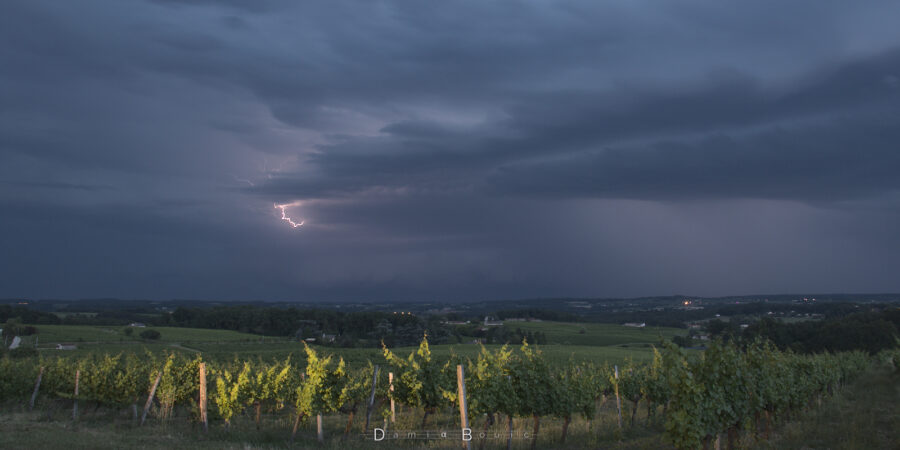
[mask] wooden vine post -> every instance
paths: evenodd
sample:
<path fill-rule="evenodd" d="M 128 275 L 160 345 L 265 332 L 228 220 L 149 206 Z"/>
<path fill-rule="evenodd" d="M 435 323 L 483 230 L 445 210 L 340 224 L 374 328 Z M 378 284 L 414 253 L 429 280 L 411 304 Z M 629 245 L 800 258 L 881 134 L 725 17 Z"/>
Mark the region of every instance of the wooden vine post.
<path fill-rule="evenodd" d="M 507 417 L 507 447 L 506 445 L 507 450 L 511 450 L 511 445 L 513 429 L 513 414 L 509 414 Z M 507 379 L 511 384 L 511 376 L 507 374 Z"/>
<path fill-rule="evenodd" d="M 617 417 L 619 430 L 622 428 L 621 400 L 620 402 L 619 388 L 618 384 L 619 374 L 617 364 L 614 367 L 614 374 L 615 380 L 614 387 L 616 399 Z"/>
<path fill-rule="evenodd" d="M 73 421 L 77 420 L 78 401 L 79 385 L 80 373 L 80 369 L 77 368 L 75 376 L 74 398 L 73 407 Z"/>
<path fill-rule="evenodd" d="M 368 400 L 365 427 L 364 429 L 366 433 L 369 427 L 370 419 L 373 410 L 375 393 L 376 393 L 377 377 L 379 370 L 379 366 L 375 365 L 373 370 L 372 387 L 370 396 Z"/>
<path fill-rule="evenodd" d="M 200 383 L 199 385 L 200 393 L 199 391 L 200 414 L 204 432 L 208 432 L 207 396 L 206 367 L 204 361 L 199 364 L 199 379 Z"/>
<path fill-rule="evenodd" d="M 395 403 L 393 395 L 394 390 L 393 381 L 394 375 L 393 377 L 393 372 L 389 372 L 389 381 L 390 401 L 391 419 L 391 423 L 395 423 Z"/>
<path fill-rule="evenodd" d="M 471 450 L 470 448 L 471 430 L 469 429 L 467 409 L 466 392 L 464 370 L 463 365 L 457 365 L 457 373 L 458 395 L 460 412 L 462 447 L 467 450 Z"/>
<path fill-rule="evenodd" d="M 317 424 L 317 438 L 320 443 L 324 443 L 324 437 L 322 421 L 322 414 L 320 413 L 321 414 L 317 414 L 316 418 Z"/>
<path fill-rule="evenodd" d="M 140 423 L 140 425 L 143 425 L 145 421 L 155 395 L 157 389 L 162 377 L 163 371 L 161 370 L 158 374 L 156 379 L 151 389 L 144 407 Z"/>
<path fill-rule="evenodd" d="M 31 395 L 29 410 L 33 410 L 34 406 L 39 390 L 40 385 L 42 380 L 42 376 L 44 371 L 44 367 L 40 367 L 39 373 L 37 378 L 32 396 Z"/>

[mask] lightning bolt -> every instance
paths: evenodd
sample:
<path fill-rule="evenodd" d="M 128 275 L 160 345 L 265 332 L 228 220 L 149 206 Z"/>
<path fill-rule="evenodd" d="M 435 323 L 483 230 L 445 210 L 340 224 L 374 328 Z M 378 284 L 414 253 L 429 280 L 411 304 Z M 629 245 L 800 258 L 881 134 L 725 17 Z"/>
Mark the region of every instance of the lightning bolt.
<path fill-rule="evenodd" d="M 295 203 L 283 204 L 274 204 L 275 209 L 281 209 L 281 219 L 289 223 L 293 228 L 297 228 L 302 226 L 305 222 L 303 219 L 299 222 L 295 222 L 291 217 L 287 216 L 286 209 L 287 208 L 292 206 L 296 206 L 300 204 L 300 202 L 293 202 Z"/>

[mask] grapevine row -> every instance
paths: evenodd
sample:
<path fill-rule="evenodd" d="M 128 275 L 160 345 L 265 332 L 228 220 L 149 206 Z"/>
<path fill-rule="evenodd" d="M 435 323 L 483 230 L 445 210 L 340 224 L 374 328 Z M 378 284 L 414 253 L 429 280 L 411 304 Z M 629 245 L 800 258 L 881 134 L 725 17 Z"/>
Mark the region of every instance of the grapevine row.
<path fill-rule="evenodd" d="M 725 433 L 732 441 L 740 431 L 752 427 L 767 434 L 772 419 L 787 417 L 822 400 L 867 367 L 869 359 L 864 353 L 802 355 L 780 351 L 762 340 L 743 350 L 731 344 L 714 343 L 699 356 L 665 343 L 648 365 L 627 361 L 622 367 L 572 362 L 562 367 L 549 366 L 539 350 L 525 343 L 516 351 L 506 345 L 492 352 L 484 348 L 476 358 L 464 361 L 456 355 L 442 361 L 433 358 L 426 338 L 422 340 L 417 350 L 404 357 L 383 348 L 385 370 L 376 379 L 372 398 L 374 365 L 350 370 L 341 358 L 319 355 L 312 347 L 305 347 L 305 368 L 289 359 L 267 363 L 237 360 L 205 365 L 210 382 L 209 404 L 227 429 L 237 415 L 252 407 L 258 427 L 262 410 L 294 415 L 295 428 L 300 421 L 338 412 L 347 415 L 346 433 L 350 432 L 358 412 L 366 411 L 366 424 L 372 411 L 380 411 L 384 420 L 390 413 L 385 406 L 392 400 L 422 412 L 421 427 L 426 428 L 429 417 L 440 409 L 457 405 L 456 365 L 465 365 L 469 418 L 482 418 L 484 431 L 503 416 L 511 432 L 513 416 L 533 420 L 533 432 L 536 437 L 543 417 L 555 417 L 564 421 L 561 439 L 565 441 L 569 423 L 577 415 L 591 422 L 602 404 L 617 394 L 620 401 L 630 403 L 631 417 L 624 420 L 633 426 L 639 405 L 646 407 L 648 420 L 662 407 L 667 438 L 676 448 L 700 448 Z M 124 355 L 42 359 L 0 359 L 0 401 L 30 398 L 36 377 L 41 373 L 40 395 L 61 399 L 74 399 L 75 372 L 80 373 L 78 398 L 115 408 L 131 408 L 135 417 L 150 387 L 161 372 L 156 393 L 157 416 L 168 417 L 177 405 L 198 413 L 198 369 L 203 357 L 148 353 L 142 356 Z M 386 372 L 395 374 L 389 387 Z"/>

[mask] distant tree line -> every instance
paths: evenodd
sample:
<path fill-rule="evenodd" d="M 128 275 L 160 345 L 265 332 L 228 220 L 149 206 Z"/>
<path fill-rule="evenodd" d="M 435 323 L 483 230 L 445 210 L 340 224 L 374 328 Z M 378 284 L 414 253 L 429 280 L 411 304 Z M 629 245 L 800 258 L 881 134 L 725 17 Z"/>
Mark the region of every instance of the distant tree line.
<path fill-rule="evenodd" d="M 483 326 L 479 323 L 475 323 L 470 325 L 456 327 L 455 332 L 467 340 L 477 340 L 481 343 L 486 344 L 520 344 L 525 340 L 531 344 L 545 344 L 548 342 L 545 334 L 540 331 L 524 331 L 520 328 L 512 329 L 510 325 L 504 326 L 491 326 L 487 327 Z"/>
<path fill-rule="evenodd" d="M 51 313 L 38 311 L 33 310 L 24 306 L 0 305 L 0 323 L 4 323 L 11 319 L 17 319 L 20 323 L 35 324 L 60 324 L 62 320 L 56 315 Z"/>
<path fill-rule="evenodd" d="M 84 325 L 107 326 L 115 326 L 128 324 L 134 322 L 154 322 L 155 319 L 161 316 L 158 311 L 141 312 L 129 310 L 103 310 L 95 313 L 83 313 L 73 312 L 67 313 L 62 319 L 62 324 L 67 325 Z"/>
<path fill-rule="evenodd" d="M 834 352 L 860 350 L 875 354 L 882 350 L 896 347 L 900 341 L 900 308 L 892 307 L 881 310 L 859 312 L 840 317 L 793 322 L 785 322 L 767 316 L 749 324 L 743 331 L 737 321 L 724 321 L 717 319 L 707 322 L 706 328 L 710 338 L 747 343 L 752 342 L 758 338 L 765 338 L 773 343 L 780 349 L 803 353 Z M 680 337 L 673 339 L 678 345 L 692 345 L 692 339 Z"/>
<path fill-rule="evenodd" d="M 160 325 L 197 328 L 223 329 L 272 336 L 280 336 L 301 339 L 313 338 L 320 344 L 332 344 L 344 347 L 369 346 L 380 346 L 382 341 L 387 345 L 396 346 L 416 345 L 426 331 L 433 342 L 438 343 L 459 342 L 461 338 L 443 323 L 441 317 L 431 316 L 422 317 L 408 313 L 367 311 L 344 312 L 331 310 L 244 306 L 221 306 L 210 308 L 178 308 L 171 314 L 162 316 Z"/>
<path fill-rule="evenodd" d="M 825 319 L 843 317 L 860 311 L 861 305 L 853 303 L 789 303 L 754 302 L 750 303 L 703 305 L 703 309 L 684 309 L 668 308 L 656 310 L 643 310 L 586 312 L 579 321 L 606 323 L 644 322 L 649 326 L 663 326 L 681 328 L 685 328 L 688 323 L 704 320 L 718 314 L 731 317 L 738 316 L 756 317 L 765 315 L 769 312 L 786 314 L 791 313 L 799 315 L 808 314 L 819 314 Z M 866 306 L 877 309 L 888 307 L 885 303 Z"/>

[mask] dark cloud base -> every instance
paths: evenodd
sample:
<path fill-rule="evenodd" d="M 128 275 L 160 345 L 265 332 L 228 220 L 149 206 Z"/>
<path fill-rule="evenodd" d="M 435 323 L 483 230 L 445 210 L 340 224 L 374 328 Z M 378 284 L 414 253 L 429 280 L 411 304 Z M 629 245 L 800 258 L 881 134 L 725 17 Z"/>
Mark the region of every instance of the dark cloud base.
<path fill-rule="evenodd" d="M 895 261 L 900 245 L 900 38 L 897 2 L 838 3 L 765 1 L 740 5 L 570 1 L 542 4 L 473 1 L 423 5 L 412 2 L 331 2 L 164 0 L 116 2 L 11 1 L 0 16 L 0 296 L 324 300 L 454 300 L 527 297 L 629 297 L 685 292 L 710 296 L 752 292 L 899 291 Z M 306 225 L 295 229 L 280 219 L 278 204 Z"/>

